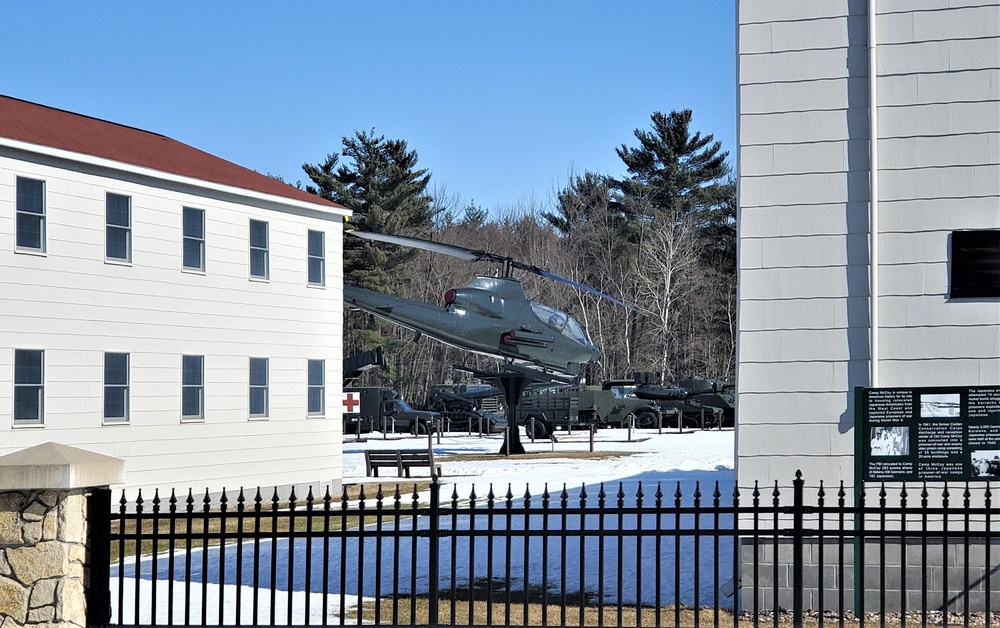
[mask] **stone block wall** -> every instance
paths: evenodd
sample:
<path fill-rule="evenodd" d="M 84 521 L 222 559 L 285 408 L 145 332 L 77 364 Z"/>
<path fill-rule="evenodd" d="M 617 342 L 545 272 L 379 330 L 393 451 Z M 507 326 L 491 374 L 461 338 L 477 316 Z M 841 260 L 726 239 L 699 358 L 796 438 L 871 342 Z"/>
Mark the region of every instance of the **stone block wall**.
<path fill-rule="evenodd" d="M 67 628 L 87 626 L 85 592 L 87 585 L 87 534 L 86 523 L 87 501 L 85 489 L 69 490 L 16 490 L 0 491 L 0 628 L 16 628 L 39 625 Z"/>

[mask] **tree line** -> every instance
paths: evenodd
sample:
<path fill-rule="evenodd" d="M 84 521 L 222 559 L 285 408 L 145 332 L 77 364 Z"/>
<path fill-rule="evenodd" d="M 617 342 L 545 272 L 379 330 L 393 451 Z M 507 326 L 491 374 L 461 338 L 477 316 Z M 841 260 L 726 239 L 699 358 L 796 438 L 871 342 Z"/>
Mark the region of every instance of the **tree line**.
<path fill-rule="evenodd" d="M 473 201 L 462 207 L 431 186 L 431 171 L 418 166 L 418 155 L 402 140 L 387 139 L 371 130 L 343 138 L 342 148 L 322 162 L 302 166 L 311 181 L 305 189 L 354 210 L 349 228 L 424 238 L 507 255 L 594 288 L 633 306 L 627 309 L 583 291 L 527 273 L 520 277 L 528 297 L 569 313 L 578 320 L 603 355 L 583 371 L 588 383 L 631 376 L 634 371 L 658 371 L 667 385 L 683 377 L 731 377 L 734 371 L 736 310 L 736 186 L 720 142 L 691 128 L 691 110 L 652 113 L 650 129 L 635 129 L 636 143 L 615 148 L 627 174 L 619 178 L 588 171 L 573 174 L 549 207 L 525 206 L 493 214 Z M 431 384 L 464 379 L 456 364 L 479 370 L 497 366 L 493 359 L 460 351 L 355 310 L 345 312 L 345 355 L 382 345 L 389 359 L 389 373 L 370 375 L 372 384 L 390 381 L 410 399 L 422 399 Z M 346 283 L 439 304 L 446 290 L 463 285 L 475 274 L 492 274 L 498 269 L 412 249 L 372 244 L 345 237 L 344 268 Z"/>

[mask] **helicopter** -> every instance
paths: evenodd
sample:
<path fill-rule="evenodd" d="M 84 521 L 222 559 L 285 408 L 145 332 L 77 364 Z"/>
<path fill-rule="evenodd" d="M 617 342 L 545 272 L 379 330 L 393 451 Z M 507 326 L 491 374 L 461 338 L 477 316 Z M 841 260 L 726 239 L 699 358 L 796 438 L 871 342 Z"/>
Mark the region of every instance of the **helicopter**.
<path fill-rule="evenodd" d="M 520 281 L 510 275 L 515 268 L 568 284 L 626 307 L 625 303 L 594 289 L 535 266 L 522 263 L 501 255 L 413 237 L 356 231 L 347 231 L 355 237 L 442 253 L 470 261 L 488 261 L 502 264 L 503 276 L 476 276 L 467 285 L 447 290 L 443 295 L 444 307 L 349 285 L 344 286 L 344 303 L 457 348 L 503 359 L 508 366 L 521 365 L 539 369 L 544 373 L 575 377 L 582 366 L 598 360 L 600 354 L 578 322 L 566 313 L 528 298 Z"/>

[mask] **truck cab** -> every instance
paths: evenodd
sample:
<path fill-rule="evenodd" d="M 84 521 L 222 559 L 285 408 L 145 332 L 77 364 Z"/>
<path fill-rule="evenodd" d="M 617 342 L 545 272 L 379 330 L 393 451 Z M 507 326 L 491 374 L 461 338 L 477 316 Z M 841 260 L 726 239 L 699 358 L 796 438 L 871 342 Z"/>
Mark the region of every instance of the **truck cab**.
<path fill-rule="evenodd" d="M 397 390 L 389 387 L 358 387 L 344 389 L 345 393 L 356 394 L 358 398 L 358 405 L 345 409 L 344 417 L 345 433 L 357 433 L 353 430 L 408 433 L 418 435 L 434 431 L 440 414 L 436 412 L 420 411 L 414 410 L 402 397 Z"/>

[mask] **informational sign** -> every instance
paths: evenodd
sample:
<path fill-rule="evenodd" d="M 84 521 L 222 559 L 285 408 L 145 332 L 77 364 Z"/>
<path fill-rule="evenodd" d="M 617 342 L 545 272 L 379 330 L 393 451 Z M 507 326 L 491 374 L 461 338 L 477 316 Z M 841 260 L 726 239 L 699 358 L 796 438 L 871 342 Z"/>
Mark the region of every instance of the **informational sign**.
<path fill-rule="evenodd" d="M 867 481 L 992 481 L 1000 480 L 1000 387 L 934 387 L 930 388 L 863 388 L 858 390 L 860 415 L 857 421 L 862 459 L 863 479 Z"/>

